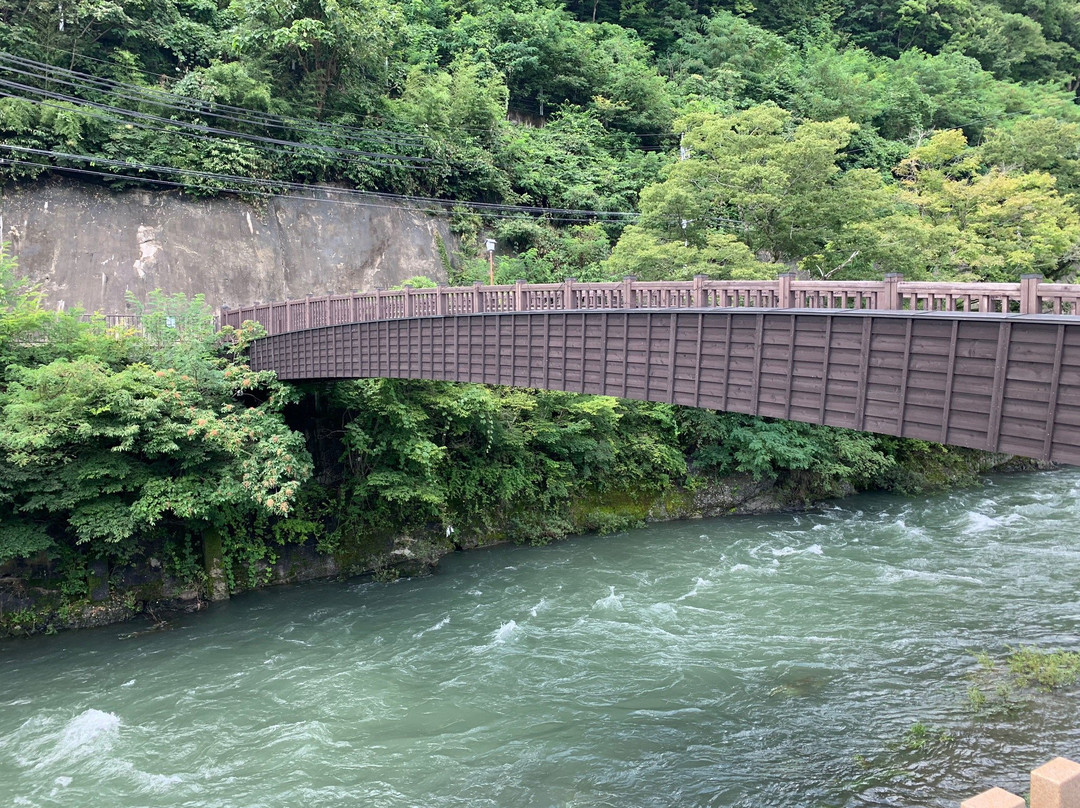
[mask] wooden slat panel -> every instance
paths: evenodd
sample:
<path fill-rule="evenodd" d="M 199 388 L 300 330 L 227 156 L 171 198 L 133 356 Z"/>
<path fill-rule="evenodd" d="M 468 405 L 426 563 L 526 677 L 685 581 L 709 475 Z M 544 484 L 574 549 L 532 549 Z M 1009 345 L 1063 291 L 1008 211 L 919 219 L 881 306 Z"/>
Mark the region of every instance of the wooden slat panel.
<path fill-rule="evenodd" d="M 438 378 L 545 387 L 691 404 L 870 430 L 1080 463 L 1080 318 L 1066 315 L 1057 320 L 955 315 L 884 315 L 873 312 L 780 312 L 696 311 L 691 315 L 638 309 L 617 314 L 583 308 L 573 313 L 546 310 L 438 318 L 402 318 L 310 328 L 257 340 L 249 352 L 253 369 L 276 368 L 283 380 L 354 377 Z M 321 299 L 304 308 L 315 318 L 348 319 L 357 309 L 343 309 L 339 298 Z M 270 321 L 281 324 L 288 308 L 268 310 Z M 672 308 L 685 305 L 681 297 L 669 298 Z M 434 303 L 416 295 L 413 305 Z M 583 306 L 602 299 L 582 297 Z M 289 315 L 307 323 L 308 314 Z M 506 302 L 495 296 L 492 309 Z"/>

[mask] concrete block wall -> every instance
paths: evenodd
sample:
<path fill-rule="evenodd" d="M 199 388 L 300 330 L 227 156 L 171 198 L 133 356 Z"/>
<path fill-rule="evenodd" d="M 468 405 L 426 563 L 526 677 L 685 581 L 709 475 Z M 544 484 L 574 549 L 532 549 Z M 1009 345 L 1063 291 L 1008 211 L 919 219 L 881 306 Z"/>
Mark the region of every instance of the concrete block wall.
<path fill-rule="evenodd" d="M 1080 763 L 1059 757 L 1031 771 L 1030 808 L 1080 808 Z M 960 808 L 1027 808 L 1024 798 L 1000 788 L 993 788 L 962 802 Z"/>

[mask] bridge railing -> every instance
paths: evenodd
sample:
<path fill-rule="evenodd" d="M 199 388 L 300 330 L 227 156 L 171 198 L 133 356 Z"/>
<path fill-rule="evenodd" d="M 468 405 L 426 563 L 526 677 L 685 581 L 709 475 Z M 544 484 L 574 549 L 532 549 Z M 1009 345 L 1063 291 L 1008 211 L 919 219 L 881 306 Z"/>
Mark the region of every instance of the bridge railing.
<path fill-rule="evenodd" d="M 345 323 L 424 316 L 438 316 L 496 312 L 617 309 L 722 308 L 783 308 L 891 310 L 1036 314 L 1043 313 L 1080 316 L 1080 284 L 1043 283 L 1040 275 L 1025 275 L 1019 283 L 951 283 L 904 281 L 900 275 L 888 275 L 881 281 L 821 281 L 801 280 L 791 273 L 772 281 L 711 280 L 701 275 L 689 281 L 640 281 L 630 276 L 619 282 L 581 283 L 570 277 L 561 283 L 527 284 L 522 281 L 510 285 L 423 288 L 331 295 L 221 310 L 220 324 L 236 326 L 249 319 L 261 323 L 270 334 Z"/>
<path fill-rule="evenodd" d="M 1040 283 L 1037 287 L 1038 310 L 1044 313 L 1080 315 L 1080 284 L 1062 284 Z"/>
<path fill-rule="evenodd" d="M 938 311 L 959 311 L 993 313 L 1007 313 L 1011 311 L 1020 311 L 1022 307 L 1023 284 L 1000 283 L 971 285 L 961 284 L 909 282 L 898 284 L 901 298 L 901 308 L 909 310 Z"/>

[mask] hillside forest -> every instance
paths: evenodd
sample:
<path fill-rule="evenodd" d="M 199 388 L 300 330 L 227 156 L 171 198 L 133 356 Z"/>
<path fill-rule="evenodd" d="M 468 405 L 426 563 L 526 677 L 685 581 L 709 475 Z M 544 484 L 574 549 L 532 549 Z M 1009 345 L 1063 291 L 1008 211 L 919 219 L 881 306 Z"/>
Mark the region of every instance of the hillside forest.
<path fill-rule="evenodd" d="M 1080 236 L 1080 6 L 1055 0 L 769 0 L 716 3 L 705 0 L 293 0 L 30 0 L 0 6 L 0 180 L 10 185 L 58 175 L 113 188 L 172 188 L 192 197 L 235 193 L 257 206 L 270 194 L 304 194 L 313 186 L 376 193 L 450 219 L 462 248 L 445 256 L 453 282 L 487 278 L 478 240 L 498 240 L 496 280 L 739 278 L 770 278 L 790 270 L 815 278 L 879 278 L 890 271 L 925 280 L 1014 281 L 1027 272 L 1072 281 Z M 641 506 L 585 517 L 582 502 L 641 502 L 733 473 L 768 479 L 801 500 L 867 487 L 915 488 L 974 465 L 969 453 L 870 435 L 606 398 L 472 386 L 367 380 L 314 389 L 292 387 L 246 369 L 242 349 L 251 332 L 215 334 L 202 302 L 156 296 L 146 307 L 144 332 L 116 332 L 97 320 L 50 313 L 4 254 L 0 349 L 0 564 L 22 576 L 46 566 L 69 600 L 85 596 L 87 564 L 99 558 L 118 568 L 155 556 L 178 578 L 200 579 L 203 537 L 220 536 L 232 586 L 288 543 L 307 543 L 369 567 L 396 534 L 441 535 L 447 524 L 486 540 L 544 541 L 580 529 L 616 529 L 639 518 Z"/>

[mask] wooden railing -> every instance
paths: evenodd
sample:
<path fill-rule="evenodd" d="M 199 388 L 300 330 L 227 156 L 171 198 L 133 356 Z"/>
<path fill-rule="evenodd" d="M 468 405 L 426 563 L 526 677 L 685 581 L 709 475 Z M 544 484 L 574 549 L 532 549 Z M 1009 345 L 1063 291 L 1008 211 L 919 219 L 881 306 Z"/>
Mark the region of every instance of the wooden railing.
<path fill-rule="evenodd" d="M 505 312 L 619 309 L 722 308 L 756 308 L 857 309 L 954 312 L 1080 315 L 1080 284 L 1043 283 L 1040 275 L 1025 275 L 1019 283 L 945 283 L 904 281 L 900 275 L 888 275 L 881 281 L 808 281 L 787 273 L 772 281 L 715 281 L 699 275 L 691 281 L 642 282 L 631 277 L 612 283 L 580 283 L 571 277 L 557 284 L 527 284 L 521 280 L 511 285 L 423 288 L 323 296 L 221 310 L 220 325 L 238 326 L 249 319 L 261 323 L 270 335 L 329 325 L 400 318 Z"/>

